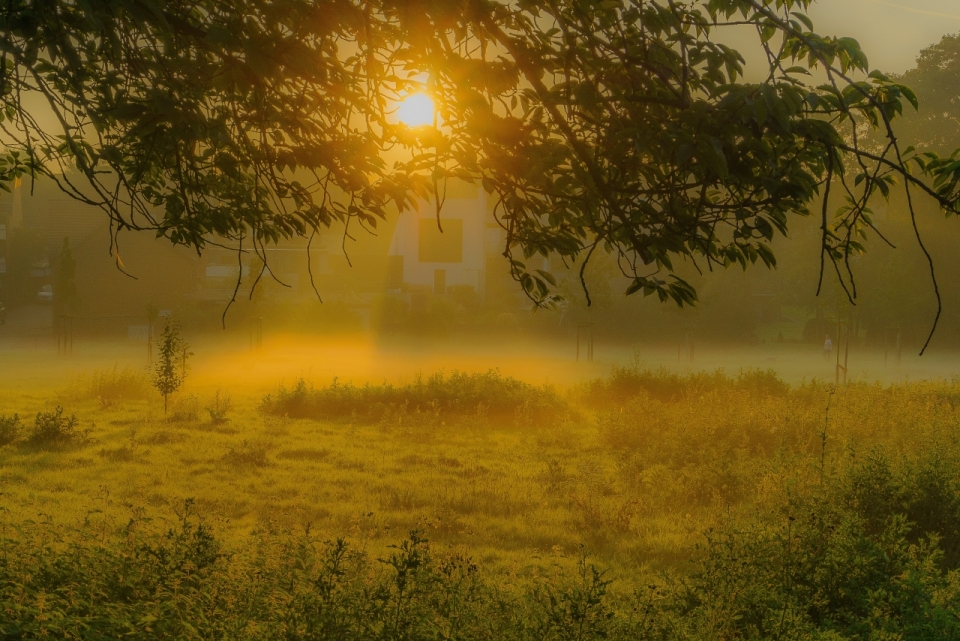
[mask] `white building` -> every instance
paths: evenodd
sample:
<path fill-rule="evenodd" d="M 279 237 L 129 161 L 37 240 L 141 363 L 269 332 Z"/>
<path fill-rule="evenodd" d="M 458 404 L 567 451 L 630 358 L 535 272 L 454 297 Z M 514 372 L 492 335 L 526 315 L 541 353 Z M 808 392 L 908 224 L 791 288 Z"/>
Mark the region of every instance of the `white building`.
<path fill-rule="evenodd" d="M 436 295 L 445 293 L 453 286 L 471 286 L 482 296 L 484 292 L 487 252 L 495 250 L 502 233 L 488 212 L 486 192 L 472 185 L 462 184 L 450 190 L 442 205 L 438 224 L 437 212 L 434 203 L 420 201 L 418 210 L 407 211 L 399 217 L 390 248 L 390 269 L 389 288 L 395 289 L 432 290 Z"/>

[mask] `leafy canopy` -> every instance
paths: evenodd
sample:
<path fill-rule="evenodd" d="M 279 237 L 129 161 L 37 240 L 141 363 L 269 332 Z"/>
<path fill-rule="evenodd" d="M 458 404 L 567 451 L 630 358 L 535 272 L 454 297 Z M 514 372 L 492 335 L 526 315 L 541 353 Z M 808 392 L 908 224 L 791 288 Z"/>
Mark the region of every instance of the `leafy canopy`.
<path fill-rule="evenodd" d="M 821 202 L 823 265 L 834 267 L 852 300 L 857 293 L 849 263 L 873 225 L 867 202 L 876 193 L 886 197 L 898 178 L 910 194 L 922 190 L 948 211 L 956 210 L 960 162 L 901 148 L 891 123 L 918 100 L 912 90 L 870 67 L 854 39 L 820 37 L 804 13 L 811 0 L 327 0 L 148 1 L 100 0 L 72 3 L 14 0 L 0 17 L 1 98 L 7 147 L 0 179 L 31 171 L 51 174 L 74 196 L 105 208 L 116 231 L 142 228 L 198 250 L 214 241 L 263 254 L 264 244 L 295 236 L 309 236 L 336 222 L 372 229 L 392 211 L 408 209 L 421 197 L 443 202 L 445 181 L 456 178 L 479 183 L 495 198 L 497 221 L 507 232 L 503 251 L 524 291 L 539 305 L 552 301 L 553 275 L 526 267 L 529 257 L 555 255 L 583 270 L 595 251 L 612 252 L 630 283 L 628 290 L 688 305 L 697 292 L 675 272 L 678 261 L 692 261 L 699 268 L 777 264 L 769 242 L 787 232 L 790 218 Z M 745 80 L 743 56 L 722 43 L 731 26 L 754 26 L 769 65 L 759 83 Z M 438 126 L 406 127 L 392 117 L 399 99 L 425 90 L 438 106 Z M 23 106 L 27 94 L 39 95 L 53 113 L 54 128 Z M 872 128 L 884 142 L 865 148 L 860 139 Z M 843 201 L 829 212 L 831 189 Z"/>

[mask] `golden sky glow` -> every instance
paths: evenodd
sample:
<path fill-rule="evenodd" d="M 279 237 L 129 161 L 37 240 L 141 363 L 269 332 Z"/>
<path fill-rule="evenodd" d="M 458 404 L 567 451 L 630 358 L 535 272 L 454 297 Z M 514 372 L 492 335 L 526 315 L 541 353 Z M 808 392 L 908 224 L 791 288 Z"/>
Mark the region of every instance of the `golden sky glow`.
<path fill-rule="evenodd" d="M 960 32 L 960 3 L 956 0 L 820 0 L 811 6 L 809 13 L 815 24 L 816 31 L 822 35 L 840 35 L 854 37 L 859 41 L 867 55 L 872 67 L 887 72 L 901 73 L 915 66 L 915 60 L 921 50 L 939 41 L 945 34 Z"/>

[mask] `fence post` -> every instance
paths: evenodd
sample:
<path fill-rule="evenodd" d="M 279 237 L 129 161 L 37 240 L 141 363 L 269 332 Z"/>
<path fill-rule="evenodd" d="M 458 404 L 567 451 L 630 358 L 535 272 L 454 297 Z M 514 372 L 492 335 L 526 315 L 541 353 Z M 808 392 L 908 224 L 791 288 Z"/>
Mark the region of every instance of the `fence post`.
<path fill-rule="evenodd" d="M 898 323 L 897 329 L 896 350 L 896 356 L 897 366 L 900 366 L 902 361 L 902 334 L 901 327 Z"/>
<path fill-rule="evenodd" d="M 851 327 L 847 325 L 844 347 L 844 356 L 843 377 L 843 381 L 846 386 L 847 381 L 848 371 L 848 363 L 850 340 L 850 331 Z"/>
<path fill-rule="evenodd" d="M 840 372 L 841 368 L 840 361 L 840 346 L 843 327 L 843 321 L 838 317 L 836 336 L 837 337 L 836 352 L 835 377 L 835 385 L 839 385 L 840 381 Z"/>

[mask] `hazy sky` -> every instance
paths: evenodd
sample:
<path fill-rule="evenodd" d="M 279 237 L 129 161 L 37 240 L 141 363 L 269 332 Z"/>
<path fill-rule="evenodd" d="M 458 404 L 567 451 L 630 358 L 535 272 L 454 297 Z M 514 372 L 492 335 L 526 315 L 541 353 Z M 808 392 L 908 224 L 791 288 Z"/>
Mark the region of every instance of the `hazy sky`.
<path fill-rule="evenodd" d="M 871 67 L 888 72 L 902 72 L 913 67 L 918 54 L 924 48 L 939 41 L 943 35 L 960 32 L 960 0 L 818 0 L 809 11 L 817 32 L 826 35 L 842 35 L 856 38 L 868 56 Z"/>

